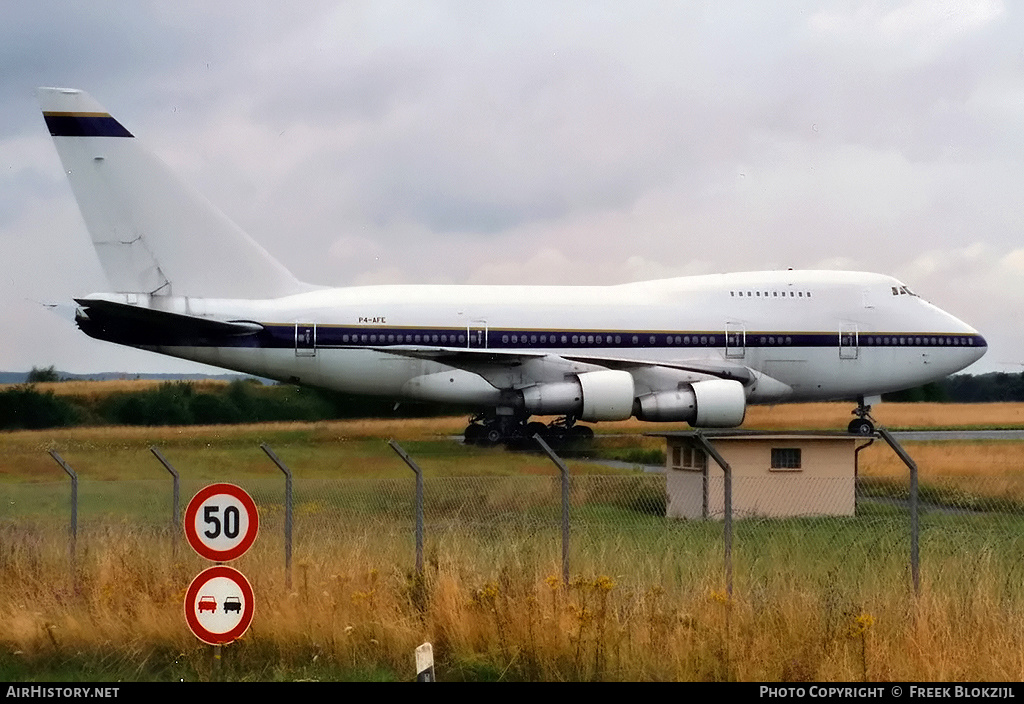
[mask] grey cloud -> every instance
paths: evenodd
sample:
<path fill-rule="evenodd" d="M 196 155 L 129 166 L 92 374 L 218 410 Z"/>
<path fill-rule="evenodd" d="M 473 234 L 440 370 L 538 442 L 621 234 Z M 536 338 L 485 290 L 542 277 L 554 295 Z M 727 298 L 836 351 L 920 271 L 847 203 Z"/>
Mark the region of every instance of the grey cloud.
<path fill-rule="evenodd" d="M 648 274 L 795 265 L 852 259 L 865 268 L 892 271 L 927 246 L 944 253 L 975 239 L 1011 249 L 1024 244 L 1024 226 L 1014 205 L 1024 180 L 1020 126 L 1024 44 L 1020 9 L 995 3 L 962 3 L 967 15 L 932 13 L 915 27 L 915 3 L 828 4 L 812 13 L 802 4 L 562 3 L 304 3 L 283 5 L 100 2 L 88 4 L 14 3 L 1 30 L 0 146 L 45 133 L 31 91 L 39 83 L 73 83 L 89 91 L 304 279 L 338 283 L 356 280 L 459 281 L 497 271 L 507 279 L 566 276 L 563 282 L 621 280 Z M 35 202 L 72 202 L 56 165 L 23 150 L 1 162 L 0 239 L 27 243 L 39 239 L 29 219 Z M 24 286 L 44 286 L 47 272 L 10 272 Z"/>

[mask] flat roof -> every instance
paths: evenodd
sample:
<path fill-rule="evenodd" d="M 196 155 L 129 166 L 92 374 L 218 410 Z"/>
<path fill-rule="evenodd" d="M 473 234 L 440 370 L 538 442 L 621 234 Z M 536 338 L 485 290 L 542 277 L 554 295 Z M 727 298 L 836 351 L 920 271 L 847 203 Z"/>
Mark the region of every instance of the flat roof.
<path fill-rule="evenodd" d="M 669 431 L 657 433 L 644 433 L 645 436 L 671 438 L 692 438 L 700 435 L 707 439 L 846 439 L 850 440 L 865 439 L 875 439 L 879 436 L 875 433 L 867 435 L 852 434 L 844 431 L 774 431 L 731 429 L 691 430 Z"/>

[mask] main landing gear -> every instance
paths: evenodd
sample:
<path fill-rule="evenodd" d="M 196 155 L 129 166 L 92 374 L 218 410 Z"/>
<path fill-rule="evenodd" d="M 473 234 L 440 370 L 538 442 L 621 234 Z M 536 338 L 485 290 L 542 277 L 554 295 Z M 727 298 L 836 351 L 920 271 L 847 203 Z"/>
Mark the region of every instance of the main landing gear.
<path fill-rule="evenodd" d="M 875 429 L 874 420 L 870 415 L 871 405 L 865 403 L 864 397 L 861 397 L 858 401 L 858 407 L 851 413 L 857 417 L 848 424 L 848 431 L 850 434 L 867 436 L 873 434 Z"/>
<path fill-rule="evenodd" d="M 515 448 L 536 448 L 535 435 L 540 435 L 548 445 L 555 449 L 582 445 L 590 442 L 595 434 L 589 426 L 576 425 L 574 416 L 566 416 L 558 419 L 547 425 L 538 421 L 528 422 L 528 417 L 504 416 L 480 414 L 472 418 L 464 433 L 464 443 L 471 445 L 491 446 L 502 444 Z"/>

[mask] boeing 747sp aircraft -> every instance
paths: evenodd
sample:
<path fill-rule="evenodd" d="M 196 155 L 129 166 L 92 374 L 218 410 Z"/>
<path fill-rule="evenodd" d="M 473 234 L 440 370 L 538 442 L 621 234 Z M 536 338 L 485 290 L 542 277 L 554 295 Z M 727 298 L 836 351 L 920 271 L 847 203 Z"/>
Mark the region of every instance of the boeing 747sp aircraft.
<path fill-rule="evenodd" d="M 94 338 L 288 382 L 359 394 L 476 408 L 477 413 L 466 430 L 467 442 L 498 443 L 542 432 L 551 437 L 585 437 L 591 430 L 575 423 L 627 419 L 684 422 L 696 427 L 739 427 L 750 403 L 845 399 L 858 403 L 849 432 L 872 433 L 870 407 L 883 393 L 922 385 L 963 369 L 986 353 L 986 341 L 975 329 L 919 297 L 898 280 L 880 274 L 836 271 L 771 271 L 700 276 L 607 286 L 393 285 L 329 288 L 304 284 L 167 168 L 84 91 L 43 87 L 38 93 L 44 116 L 112 290 L 78 298 L 77 324 Z M 548 426 L 528 420 L 534 415 L 561 417 Z M 225 268 L 245 275 L 226 278 Z"/>

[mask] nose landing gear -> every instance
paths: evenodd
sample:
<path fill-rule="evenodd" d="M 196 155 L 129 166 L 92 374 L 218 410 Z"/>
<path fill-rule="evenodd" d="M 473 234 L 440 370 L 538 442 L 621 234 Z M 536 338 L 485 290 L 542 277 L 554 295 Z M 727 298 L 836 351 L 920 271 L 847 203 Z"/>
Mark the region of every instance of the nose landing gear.
<path fill-rule="evenodd" d="M 864 397 L 858 398 L 858 407 L 851 413 L 857 417 L 848 424 L 848 431 L 850 434 L 867 436 L 873 434 L 875 430 L 874 419 L 870 416 L 871 405 L 867 403 Z"/>

